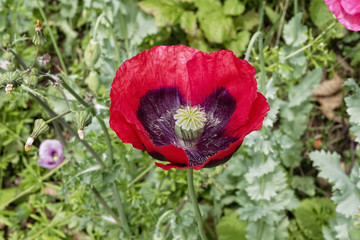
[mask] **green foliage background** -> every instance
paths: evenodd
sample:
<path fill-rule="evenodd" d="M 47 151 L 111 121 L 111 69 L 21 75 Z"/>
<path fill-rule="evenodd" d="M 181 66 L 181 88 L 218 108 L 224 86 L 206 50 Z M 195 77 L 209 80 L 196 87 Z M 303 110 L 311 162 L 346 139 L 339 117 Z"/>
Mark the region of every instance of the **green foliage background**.
<path fill-rule="evenodd" d="M 42 1 L 0 0 L 0 40 L 7 34 L 11 36 L 12 50 L 29 66 L 37 50 L 31 43 L 37 18 L 43 22 L 47 44 L 39 50 L 41 55 L 47 53 L 51 55 L 51 62 L 41 69 L 65 81 L 85 99 L 94 104 L 98 115 L 108 123 L 111 83 L 118 67 L 127 59 L 155 45 L 184 44 L 208 52 L 223 49 L 231 50 L 242 59 L 252 36 L 258 29 L 264 32 L 264 52 L 266 63 L 266 89 L 264 93 L 271 107 L 262 129 L 247 136 L 242 146 L 226 165 L 195 172 L 195 184 L 207 234 L 209 239 L 230 240 L 258 240 L 307 239 L 345 240 L 357 234 L 353 224 L 357 219 L 352 216 L 360 210 L 359 160 L 360 124 L 360 89 L 356 80 L 360 75 L 360 34 L 348 31 L 339 23 L 320 39 L 316 39 L 334 20 L 323 0 L 301 1 L 296 6 L 293 1 L 267 1 L 262 14 L 260 1 L 234 0 L 124 0 L 120 1 L 102 0 L 76 0 Z M 115 162 L 107 161 L 105 140 L 100 125 L 94 120 L 85 130 L 86 139 L 106 163 L 107 168 L 101 169 L 96 161 L 77 139 L 55 122 L 48 134 L 39 137 L 30 152 L 23 152 L 23 146 L 31 131 L 34 120 L 38 118 L 48 119 L 52 117 L 28 92 L 47 101 L 53 111 L 59 114 L 68 108 L 56 86 L 43 81 L 35 90 L 24 84 L 7 96 L 1 88 L 0 97 L 0 239 L 199 239 L 192 207 L 189 201 L 185 171 L 177 170 L 164 171 L 154 166 L 153 160 L 145 153 L 124 144 L 110 130 Z M 323 115 L 311 92 L 323 79 L 330 79 L 336 74 L 347 80 L 341 90 L 344 100 L 335 113 L 342 121 L 330 120 Z M 65 157 L 70 162 L 46 178 L 49 170 L 38 167 L 37 146 L 48 137 L 66 141 Z M 96 186 L 112 210 L 116 210 L 115 199 L 110 190 L 114 183 L 120 192 L 133 236 L 129 236 L 111 218 L 89 189 Z M 84 51 L 92 38 L 100 42 L 101 56 L 92 70 L 84 62 Z M 257 69 L 256 78 L 260 76 L 259 50 L 254 46 L 249 60 Z M 64 90 L 73 109 L 79 108 L 76 99 Z M 345 71 L 338 58 L 344 59 L 351 71 Z M 98 77 L 95 81 L 88 78 L 91 71 L 95 71 Z M 67 122 L 74 125 L 72 116 L 64 116 Z M 47 26 L 39 9 L 43 10 L 47 19 Z M 321 140 L 321 146 L 315 147 L 314 140 Z M 0 59 L 5 61 L 5 55 L 1 51 Z M 288 58 L 295 50 L 300 53 Z M 66 68 L 60 64 L 63 57 Z M 50 39 L 50 30 L 55 40 Z M 61 57 L 56 51 L 58 46 Z M 64 75 L 59 69 L 69 74 Z"/>

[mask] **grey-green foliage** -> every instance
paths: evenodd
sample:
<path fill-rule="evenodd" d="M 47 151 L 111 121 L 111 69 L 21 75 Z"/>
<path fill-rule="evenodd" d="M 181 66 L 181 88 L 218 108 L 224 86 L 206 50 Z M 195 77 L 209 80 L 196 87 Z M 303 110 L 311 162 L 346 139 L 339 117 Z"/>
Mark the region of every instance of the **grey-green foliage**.
<path fill-rule="evenodd" d="M 266 96 L 271 106 L 275 106 L 274 111 L 265 122 L 266 123 L 261 132 L 254 132 L 247 136 L 239 153 L 234 156 L 228 164 L 229 165 L 222 174 L 218 176 L 218 180 L 223 184 L 223 188 L 228 191 L 235 191 L 235 197 L 226 197 L 220 200 L 220 203 L 223 207 L 234 203 L 239 205 L 237 212 L 241 221 L 249 222 L 246 231 L 246 239 L 261 239 L 265 240 L 285 239 L 289 237 L 287 229 L 289 225 L 289 221 L 286 215 L 286 210 L 293 210 L 299 203 L 288 184 L 288 178 L 282 165 L 280 155 L 284 150 L 288 151 L 291 146 L 279 144 L 282 138 L 287 137 L 286 133 L 278 131 L 275 135 L 270 131 L 272 125 L 277 119 L 277 109 L 278 99 L 276 95 L 276 89 L 273 84 L 273 81 L 269 81 L 267 85 L 267 92 Z M 294 139 L 295 142 L 301 139 Z"/>
<path fill-rule="evenodd" d="M 354 80 L 355 79 L 349 79 L 348 81 L 344 83 L 344 86 L 347 86 L 351 91 L 352 89 L 352 94 L 351 94 L 345 98 L 345 100 L 347 107 L 347 111 L 350 117 L 351 128 L 350 129 L 355 136 L 355 140 L 360 143 L 360 89 L 358 85 Z"/>
<path fill-rule="evenodd" d="M 336 205 L 336 211 L 337 215 L 336 219 L 330 221 L 330 227 L 323 226 L 323 233 L 326 240 L 334 239 L 343 240 L 348 239 L 347 227 L 350 223 L 352 214 L 356 212 L 360 203 L 360 188 L 359 184 L 360 178 L 360 172 L 359 165 L 356 163 L 353 167 L 349 176 L 346 175 L 340 165 L 340 155 L 336 153 L 332 153 L 323 151 L 314 151 L 309 154 L 310 159 L 313 161 L 314 166 L 320 170 L 319 176 L 328 180 L 332 185 L 333 193 L 331 199 Z"/>

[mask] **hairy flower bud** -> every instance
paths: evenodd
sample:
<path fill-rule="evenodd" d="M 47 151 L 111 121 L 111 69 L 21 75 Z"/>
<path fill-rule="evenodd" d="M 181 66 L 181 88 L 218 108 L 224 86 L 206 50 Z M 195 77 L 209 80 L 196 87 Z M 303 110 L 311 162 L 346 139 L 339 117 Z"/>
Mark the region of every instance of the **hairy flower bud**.
<path fill-rule="evenodd" d="M 95 92 L 99 89 L 100 85 L 100 79 L 98 74 L 95 70 L 91 70 L 90 74 L 88 76 L 85 80 L 85 82 L 88 86 L 91 91 Z"/>
<path fill-rule="evenodd" d="M 33 68 L 31 71 L 31 72 L 28 79 L 28 83 L 30 87 L 34 88 L 36 87 L 39 80 L 38 71 L 36 68 Z"/>
<path fill-rule="evenodd" d="M 1 85 L 6 83 L 6 89 L 5 87 L 6 94 L 10 94 L 13 89 L 13 88 L 17 87 L 21 85 L 21 80 L 22 78 L 19 72 L 18 71 L 15 71 L 11 72 L 7 72 L 3 74 L 0 81 Z"/>
<path fill-rule="evenodd" d="M 82 140 L 84 140 L 84 136 L 83 131 L 84 128 L 91 124 L 92 120 L 92 118 L 91 114 L 87 111 L 78 111 L 80 112 L 76 112 L 75 121 L 76 126 L 77 124 L 79 138 Z"/>
<path fill-rule="evenodd" d="M 93 68 L 95 64 L 98 60 L 100 56 L 101 52 L 100 46 L 97 40 L 91 39 L 85 50 L 84 56 L 86 65 L 90 68 Z"/>
<path fill-rule="evenodd" d="M 32 133 L 27 140 L 25 146 L 25 151 L 29 151 L 31 147 L 34 140 L 41 134 L 46 133 L 49 129 L 49 127 L 47 123 L 42 119 L 36 119 L 34 123 L 34 128 Z"/>
<path fill-rule="evenodd" d="M 14 59 L 14 55 L 10 52 L 8 51 L 6 52 L 2 55 L 2 57 L 3 59 L 8 61 L 12 61 Z"/>
<path fill-rule="evenodd" d="M 35 34 L 32 41 L 35 46 L 43 46 L 46 42 L 46 38 L 43 34 L 42 27 L 40 20 L 37 20 L 37 22 L 35 26 Z"/>

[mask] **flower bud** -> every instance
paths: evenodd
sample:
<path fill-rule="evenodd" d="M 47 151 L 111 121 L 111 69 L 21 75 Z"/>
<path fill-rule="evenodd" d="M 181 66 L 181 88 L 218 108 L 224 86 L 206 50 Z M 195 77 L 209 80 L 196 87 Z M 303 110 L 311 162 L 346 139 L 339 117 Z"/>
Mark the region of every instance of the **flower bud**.
<path fill-rule="evenodd" d="M 85 82 L 88 86 L 91 91 L 95 92 L 99 89 L 100 85 L 100 81 L 98 73 L 94 70 L 91 70 L 90 74 L 88 76 L 85 80 Z"/>
<path fill-rule="evenodd" d="M 6 52 L 2 55 L 2 57 L 3 59 L 8 61 L 12 61 L 14 59 L 14 55 L 10 52 L 8 51 Z"/>
<path fill-rule="evenodd" d="M 35 46 L 42 46 L 46 43 L 46 39 L 44 35 L 43 36 L 42 26 L 40 20 L 37 20 L 37 22 L 35 26 L 35 34 L 32 41 Z"/>
<path fill-rule="evenodd" d="M 95 64 L 98 60 L 100 56 L 101 52 L 100 46 L 98 42 L 98 41 L 91 39 L 85 50 L 84 56 L 85 60 L 85 64 L 90 68 L 93 68 Z"/>
<path fill-rule="evenodd" d="M 34 123 L 34 128 L 32 133 L 27 140 L 25 146 L 25 151 L 29 151 L 31 147 L 34 140 L 41 134 L 46 133 L 49 129 L 49 127 L 47 123 L 42 119 L 36 119 Z"/>
<path fill-rule="evenodd" d="M 5 90 L 6 94 L 10 94 L 13 89 L 13 88 L 17 87 L 21 85 L 21 79 L 22 79 L 20 74 L 18 71 L 15 71 L 11 72 L 7 72 L 3 74 L 0 81 L 1 85 L 6 83 L 7 84 Z"/>
<path fill-rule="evenodd" d="M 4 34 L 2 38 L 2 46 L 5 48 L 11 47 L 11 39 L 9 34 Z"/>
<path fill-rule="evenodd" d="M 92 120 L 92 118 L 91 114 L 87 111 L 78 111 L 80 112 L 76 112 L 75 121 L 76 126 L 77 124 L 79 138 L 82 140 L 84 140 L 84 136 L 83 131 L 84 128 L 91 124 Z"/>
<path fill-rule="evenodd" d="M 31 72 L 28 79 L 28 83 L 31 88 L 35 88 L 36 87 L 39 80 L 38 71 L 36 68 L 32 68 Z"/>

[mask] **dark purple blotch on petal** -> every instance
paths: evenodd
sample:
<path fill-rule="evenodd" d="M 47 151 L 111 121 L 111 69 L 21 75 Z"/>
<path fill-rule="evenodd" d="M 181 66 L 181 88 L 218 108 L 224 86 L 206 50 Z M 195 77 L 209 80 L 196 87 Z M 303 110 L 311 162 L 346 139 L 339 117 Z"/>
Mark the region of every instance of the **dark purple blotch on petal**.
<path fill-rule="evenodd" d="M 141 97 L 140 101 L 140 105 L 137 111 L 137 117 L 143 125 L 148 133 L 151 140 L 156 146 L 163 146 L 177 143 L 176 142 L 176 137 L 174 125 L 175 125 L 175 121 L 173 117 L 174 114 L 179 107 L 184 104 L 184 100 L 177 87 L 164 87 L 163 88 L 152 90 L 148 92 L 145 96 Z"/>
<path fill-rule="evenodd" d="M 151 90 L 144 96 L 140 100 L 140 105 L 137 111 L 137 117 L 143 125 L 146 130 L 151 141 L 157 146 L 163 146 L 172 144 L 178 147 L 183 148 L 189 159 L 189 167 L 203 164 L 209 157 L 221 150 L 228 148 L 230 144 L 239 139 L 232 137 L 224 136 L 225 129 L 236 107 L 236 101 L 232 95 L 224 88 L 219 88 L 207 97 L 203 102 L 199 104 L 204 110 L 207 116 L 207 121 L 205 125 L 203 133 L 197 141 L 192 147 L 184 147 L 181 143 L 175 132 L 175 124 L 174 115 L 177 109 L 187 104 L 177 87 L 163 87 L 163 88 Z M 163 161 L 168 159 L 153 152 L 150 155 L 155 158 Z M 208 166 L 213 164 L 214 159 Z"/>

